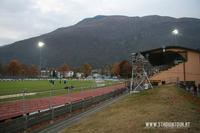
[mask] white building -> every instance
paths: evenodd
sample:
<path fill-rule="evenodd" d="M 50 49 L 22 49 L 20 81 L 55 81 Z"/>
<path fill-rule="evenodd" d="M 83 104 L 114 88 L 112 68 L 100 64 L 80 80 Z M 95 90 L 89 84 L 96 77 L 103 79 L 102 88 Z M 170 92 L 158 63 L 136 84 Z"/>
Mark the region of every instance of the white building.
<path fill-rule="evenodd" d="M 64 73 L 64 77 L 69 78 L 73 77 L 74 75 L 74 71 L 68 71 Z"/>
<path fill-rule="evenodd" d="M 41 73 L 41 77 L 44 78 L 48 78 L 51 74 L 52 73 L 48 70 L 41 70 L 40 73 Z"/>
<path fill-rule="evenodd" d="M 83 75 L 83 73 L 77 72 L 76 75 L 77 78 L 81 78 Z"/>

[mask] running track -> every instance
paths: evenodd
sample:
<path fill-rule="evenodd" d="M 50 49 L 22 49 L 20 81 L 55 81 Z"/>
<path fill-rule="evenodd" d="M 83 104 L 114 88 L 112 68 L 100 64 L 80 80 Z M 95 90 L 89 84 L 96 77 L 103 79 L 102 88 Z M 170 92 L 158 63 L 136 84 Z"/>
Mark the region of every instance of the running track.
<path fill-rule="evenodd" d="M 19 116 L 23 115 L 24 113 L 28 113 L 35 112 L 41 110 L 48 109 L 51 102 L 52 107 L 57 106 L 80 100 L 85 98 L 98 96 L 101 95 L 111 92 L 118 89 L 124 88 L 124 86 L 123 84 L 120 84 L 116 85 L 107 87 L 99 88 L 100 89 L 89 90 L 73 94 L 68 94 L 61 96 L 55 96 L 50 99 L 51 98 L 43 98 L 33 99 L 22 101 L 24 100 L 12 102 L 10 103 L 0 104 L 0 120 L 4 120 Z"/>

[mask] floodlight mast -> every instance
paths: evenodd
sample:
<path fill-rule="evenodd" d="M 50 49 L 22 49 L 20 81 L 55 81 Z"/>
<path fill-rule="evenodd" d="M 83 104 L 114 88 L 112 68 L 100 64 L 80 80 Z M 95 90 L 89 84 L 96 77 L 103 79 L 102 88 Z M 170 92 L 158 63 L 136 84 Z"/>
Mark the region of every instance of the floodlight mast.
<path fill-rule="evenodd" d="M 39 67 L 40 73 L 40 77 L 42 76 L 41 73 L 42 75 L 41 71 L 42 67 L 41 69 L 42 65 L 42 56 L 41 51 L 42 53 L 42 48 L 44 47 L 45 43 L 43 42 L 38 42 L 38 46 L 40 51 L 40 55 L 38 56 L 40 56 L 39 61 Z"/>
<path fill-rule="evenodd" d="M 143 87 L 147 84 L 149 87 L 153 88 L 153 86 L 152 86 L 148 77 L 148 75 L 145 69 L 145 65 L 149 65 L 149 63 L 147 59 L 145 59 L 145 57 L 140 53 L 135 53 L 137 54 L 133 53 L 135 54 L 132 53 L 132 74 L 130 88 L 130 93 L 136 93 L 140 91 L 140 90 L 144 90 L 145 88 Z M 134 75 L 135 73 L 135 77 Z M 134 83 L 134 87 L 133 85 Z"/>
<path fill-rule="evenodd" d="M 176 37 L 178 36 L 179 32 L 180 31 L 176 28 L 171 32 L 174 37 L 174 44 L 175 46 L 177 42 L 175 41 L 177 40 Z"/>
<path fill-rule="evenodd" d="M 131 57 L 132 67 L 131 78 L 130 91 L 132 91 L 133 87 L 133 75 L 134 71 L 133 73 L 134 69 L 133 71 L 134 68 L 133 67 L 134 57 L 136 53 L 131 53 Z"/>

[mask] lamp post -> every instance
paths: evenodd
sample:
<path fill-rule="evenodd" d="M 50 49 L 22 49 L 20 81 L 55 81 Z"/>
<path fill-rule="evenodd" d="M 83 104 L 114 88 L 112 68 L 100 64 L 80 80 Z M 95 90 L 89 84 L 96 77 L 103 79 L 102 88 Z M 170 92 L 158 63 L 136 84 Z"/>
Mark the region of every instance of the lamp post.
<path fill-rule="evenodd" d="M 41 54 L 43 46 L 44 48 L 45 43 L 41 42 L 38 42 L 38 46 L 40 51 L 40 55 L 39 64 L 40 76 L 41 78 L 41 74 L 42 60 L 42 55 Z"/>
<path fill-rule="evenodd" d="M 130 91 L 134 90 L 133 89 L 133 77 L 134 71 L 133 73 L 134 69 L 133 71 L 134 67 L 133 69 L 133 64 L 135 53 L 131 53 L 131 57 L 132 67 L 131 78 Z"/>

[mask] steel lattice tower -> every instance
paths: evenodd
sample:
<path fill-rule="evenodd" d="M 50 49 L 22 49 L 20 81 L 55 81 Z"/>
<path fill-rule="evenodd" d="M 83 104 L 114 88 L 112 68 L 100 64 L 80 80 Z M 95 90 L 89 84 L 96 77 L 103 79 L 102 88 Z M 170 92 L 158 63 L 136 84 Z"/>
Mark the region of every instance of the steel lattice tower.
<path fill-rule="evenodd" d="M 140 53 L 133 53 L 132 56 L 132 76 L 131 80 L 130 91 L 137 91 L 142 90 L 146 88 L 150 88 L 149 87 L 153 88 L 153 87 L 149 79 L 148 73 L 152 67 L 146 58 Z"/>

